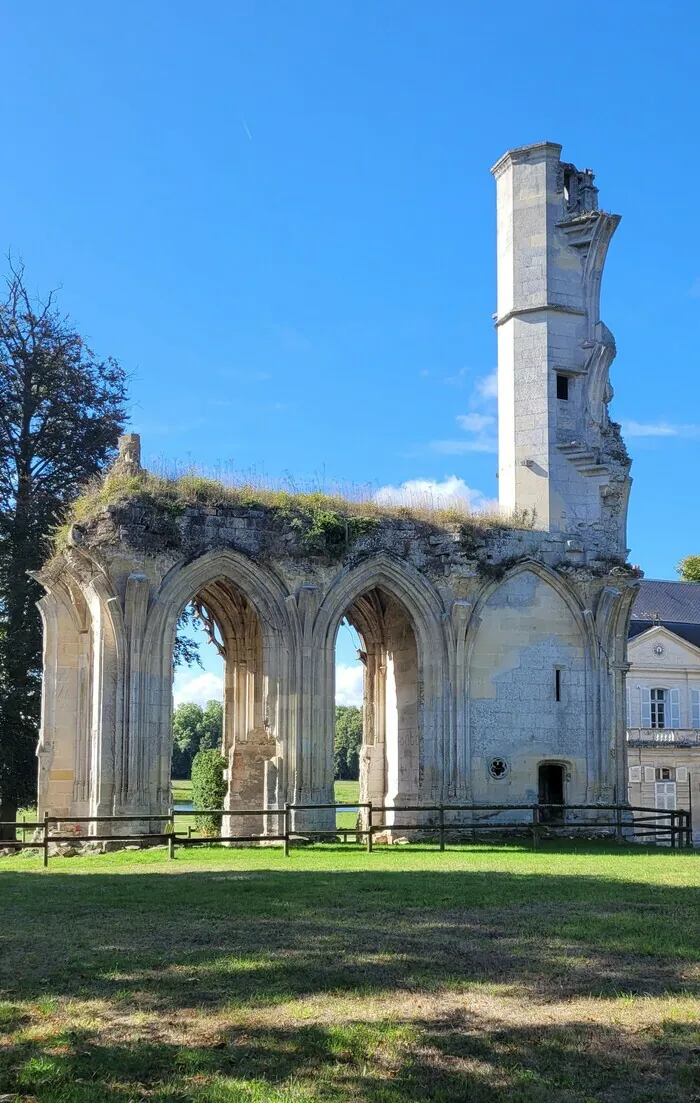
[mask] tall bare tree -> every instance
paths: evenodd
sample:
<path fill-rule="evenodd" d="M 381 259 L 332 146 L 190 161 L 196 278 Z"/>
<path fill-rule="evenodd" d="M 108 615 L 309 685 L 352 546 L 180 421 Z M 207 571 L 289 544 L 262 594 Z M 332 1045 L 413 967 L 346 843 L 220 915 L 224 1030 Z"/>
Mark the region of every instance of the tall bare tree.
<path fill-rule="evenodd" d="M 23 266 L 10 263 L 4 300 L 0 304 L 0 821 L 14 819 L 19 805 L 34 799 L 36 782 L 35 755 L 40 707 L 41 655 L 40 619 L 35 604 L 42 592 L 27 572 L 40 566 L 48 551 L 47 535 L 81 485 L 110 461 L 126 415 L 126 376 L 115 359 L 98 360 L 69 319 L 58 311 L 53 292 L 44 300 L 35 299 L 27 292 Z"/>

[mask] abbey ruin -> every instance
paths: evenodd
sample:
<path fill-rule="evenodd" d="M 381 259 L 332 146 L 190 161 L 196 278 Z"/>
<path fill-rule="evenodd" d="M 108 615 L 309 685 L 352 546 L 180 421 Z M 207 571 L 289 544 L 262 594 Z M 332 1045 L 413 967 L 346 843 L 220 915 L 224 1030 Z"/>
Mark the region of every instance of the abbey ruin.
<path fill-rule="evenodd" d="M 365 669 L 361 793 L 377 804 L 528 803 L 560 791 L 567 804 L 623 801 L 626 793 L 624 685 L 628 623 L 638 573 L 627 565 L 626 524 L 630 462 L 617 425 L 608 418 L 614 339 L 599 317 L 600 287 L 606 252 L 620 218 L 600 210 L 592 173 L 562 161 L 557 144 L 542 143 L 507 152 L 492 169 L 497 185 L 499 474 L 500 520 L 442 515 L 430 517 L 331 503 L 260 499 L 194 485 L 169 488 L 142 470 L 138 437 L 123 437 L 117 462 L 91 509 L 71 525 L 52 560 L 43 568 L 44 693 L 39 758 L 39 815 L 157 815 L 167 812 L 170 802 L 173 647 L 178 619 L 185 604 L 196 599 L 216 624 L 225 658 L 224 753 L 228 763 L 227 808 L 282 808 L 285 802 L 319 804 L 333 801 L 334 646 L 344 616 L 359 632 Z M 297 827 L 333 828 L 333 811 L 299 812 Z M 263 816 L 251 818 L 250 830 L 265 829 Z"/>

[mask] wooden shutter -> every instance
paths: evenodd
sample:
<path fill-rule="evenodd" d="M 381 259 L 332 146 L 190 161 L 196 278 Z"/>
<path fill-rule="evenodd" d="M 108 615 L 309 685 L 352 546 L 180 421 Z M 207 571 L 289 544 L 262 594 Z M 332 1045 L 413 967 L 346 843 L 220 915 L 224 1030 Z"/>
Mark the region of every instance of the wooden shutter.
<path fill-rule="evenodd" d="M 651 728 L 651 692 L 649 688 L 640 686 L 640 728 Z"/>
<path fill-rule="evenodd" d="M 642 770 L 641 766 L 629 766 L 629 783 L 640 783 Z"/>
<path fill-rule="evenodd" d="M 700 689 L 694 687 L 691 691 L 691 728 L 700 729 Z"/>
<path fill-rule="evenodd" d="M 648 766 L 643 766 L 644 776 L 644 781 L 648 783 L 649 782 L 653 782 L 655 779 L 655 771 L 654 767 Z"/>
<path fill-rule="evenodd" d="M 684 766 L 678 766 L 676 769 L 676 781 L 688 784 L 687 783 L 688 779 L 688 767 Z"/>
<path fill-rule="evenodd" d="M 631 729 L 632 723 L 631 696 L 631 691 L 628 684 L 626 687 L 626 726 Z M 700 707 L 700 694 L 699 696 L 699 709 Z M 697 726 L 700 727 L 700 722 Z"/>
<path fill-rule="evenodd" d="M 680 691 L 678 688 L 670 689 L 670 722 L 669 726 L 672 728 L 681 728 L 680 705 Z"/>

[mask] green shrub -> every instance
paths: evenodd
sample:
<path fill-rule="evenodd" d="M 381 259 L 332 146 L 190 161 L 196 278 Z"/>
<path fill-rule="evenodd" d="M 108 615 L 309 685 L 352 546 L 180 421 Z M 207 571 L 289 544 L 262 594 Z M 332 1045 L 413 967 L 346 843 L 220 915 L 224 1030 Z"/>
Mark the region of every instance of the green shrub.
<path fill-rule="evenodd" d="M 218 809 L 222 808 L 226 793 L 226 782 L 224 778 L 224 770 L 227 764 L 217 749 L 206 749 L 200 751 L 195 755 L 192 765 L 192 799 L 195 810 Z M 196 817 L 196 825 L 204 836 L 216 836 L 221 830 L 221 815 L 201 815 Z"/>

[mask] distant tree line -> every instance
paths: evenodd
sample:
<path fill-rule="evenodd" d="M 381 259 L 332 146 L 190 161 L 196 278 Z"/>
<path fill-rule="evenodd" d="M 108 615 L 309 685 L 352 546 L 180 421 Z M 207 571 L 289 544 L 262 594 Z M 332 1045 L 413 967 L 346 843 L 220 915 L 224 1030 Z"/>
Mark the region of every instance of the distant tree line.
<path fill-rule="evenodd" d="M 189 779 L 192 775 L 192 766 L 195 755 L 202 750 L 220 750 L 222 743 L 223 709 L 221 701 L 210 700 L 204 708 L 194 703 L 182 703 L 173 712 L 173 746 L 172 775 L 174 779 Z M 334 754 L 334 776 L 336 780 L 357 780 L 359 776 L 359 761 L 363 735 L 363 724 L 362 709 L 355 706 L 337 706 Z"/>

